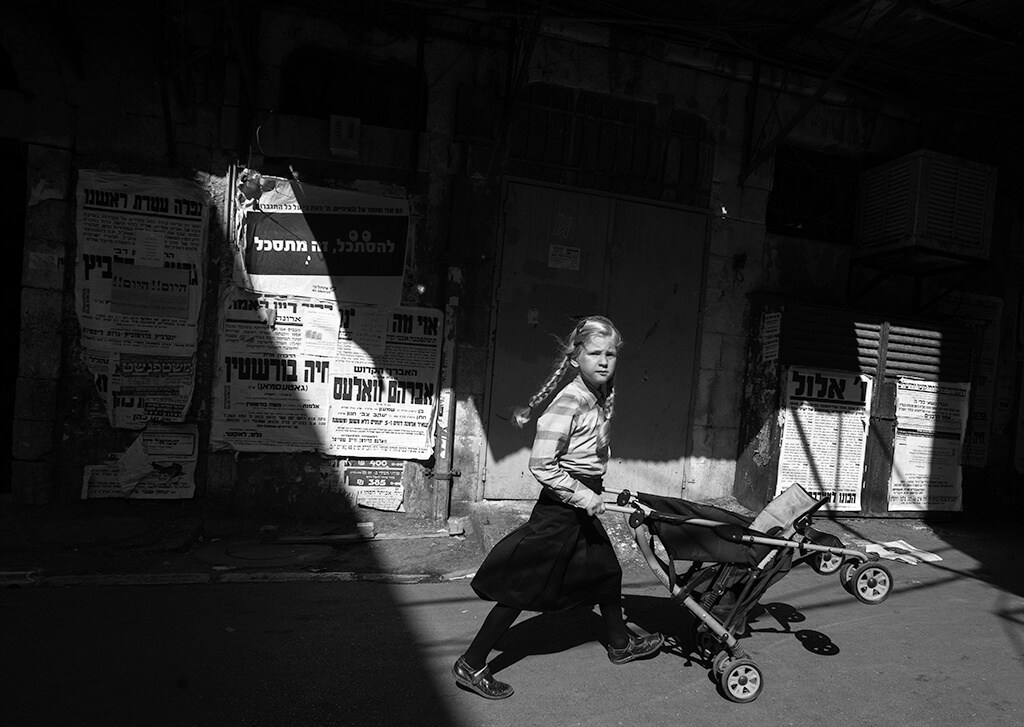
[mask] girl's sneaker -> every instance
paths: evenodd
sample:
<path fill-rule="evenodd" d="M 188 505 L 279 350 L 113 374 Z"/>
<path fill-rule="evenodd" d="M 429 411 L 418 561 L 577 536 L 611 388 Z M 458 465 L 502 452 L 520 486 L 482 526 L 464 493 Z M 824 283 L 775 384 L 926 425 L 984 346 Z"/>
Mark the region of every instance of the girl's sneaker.
<path fill-rule="evenodd" d="M 457 684 L 486 698 L 494 700 L 507 698 L 513 694 L 514 689 L 509 685 L 493 678 L 488 665 L 475 672 L 464 659 L 460 657 L 452 668 L 452 672 Z"/>
<path fill-rule="evenodd" d="M 614 664 L 623 664 L 652 655 L 660 649 L 664 641 L 663 634 L 655 633 L 644 636 L 636 636 L 631 634 L 627 645 L 621 649 L 617 649 L 610 646 L 607 648 L 609 660 Z"/>

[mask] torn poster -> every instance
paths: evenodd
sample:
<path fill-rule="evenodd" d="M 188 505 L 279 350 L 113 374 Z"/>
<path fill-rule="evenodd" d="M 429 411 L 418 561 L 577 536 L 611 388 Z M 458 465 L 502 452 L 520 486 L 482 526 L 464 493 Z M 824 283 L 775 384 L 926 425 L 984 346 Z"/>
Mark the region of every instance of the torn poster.
<path fill-rule="evenodd" d="M 80 170 L 77 197 L 77 246 L 75 298 L 85 362 L 94 378 L 96 390 L 105 405 L 113 428 L 142 429 L 150 421 L 182 422 L 191 401 L 204 286 L 206 240 L 210 203 L 205 191 L 190 181 Z"/>
<path fill-rule="evenodd" d="M 121 455 L 110 455 L 104 464 L 87 466 L 84 471 L 82 499 L 114 497 L 146 499 L 183 499 L 193 497 L 195 489 L 195 473 L 198 451 L 198 430 L 195 424 L 181 425 L 153 423 L 149 425 Z"/>
<path fill-rule="evenodd" d="M 87 350 L 155 355 L 191 356 L 196 348 L 204 282 L 206 233 L 210 204 L 204 191 L 193 182 L 86 170 L 80 170 L 77 197 L 78 257 L 76 263 L 76 307 L 81 325 L 82 344 Z"/>

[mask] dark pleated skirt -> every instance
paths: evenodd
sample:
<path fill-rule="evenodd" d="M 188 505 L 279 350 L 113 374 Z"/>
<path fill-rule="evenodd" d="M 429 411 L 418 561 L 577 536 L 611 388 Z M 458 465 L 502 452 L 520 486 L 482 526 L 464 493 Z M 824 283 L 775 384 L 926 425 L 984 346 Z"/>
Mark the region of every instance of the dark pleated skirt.
<path fill-rule="evenodd" d="M 471 584 L 479 598 L 523 610 L 549 612 L 566 610 L 586 605 L 618 602 L 621 597 L 622 571 L 610 540 L 598 517 L 589 515 L 583 510 L 562 503 L 543 491 L 527 522 L 501 539 L 487 555 Z"/>

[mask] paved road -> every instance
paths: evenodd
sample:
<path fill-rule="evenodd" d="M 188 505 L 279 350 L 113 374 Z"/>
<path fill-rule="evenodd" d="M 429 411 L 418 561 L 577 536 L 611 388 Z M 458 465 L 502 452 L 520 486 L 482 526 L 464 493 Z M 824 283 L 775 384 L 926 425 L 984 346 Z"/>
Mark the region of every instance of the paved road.
<path fill-rule="evenodd" d="M 3 716 L 4 725 L 175 725 L 364 725 L 462 727 L 665 725 L 691 724 L 769 727 L 826 724 L 830 727 L 1024 725 L 1024 580 L 1014 556 L 949 549 L 935 565 L 891 564 L 897 591 L 881 606 L 864 606 L 844 591 L 835 576 L 823 577 L 801 565 L 771 588 L 762 601 L 766 609 L 743 644 L 764 672 L 765 692 L 753 704 L 737 705 L 719 696 L 704 666 L 689 658 L 689 617 L 654 578 L 629 572 L 624 597 L 627 614 L 641 629 L 661 630 L 680 643 L 654 659 L 622 666 L 610 665 L 599 642 L 600 621 L 592 611 L 522 619 L 501 642 L 495 665 L 518 692 L 509 700 L 491 703 L 454 687 L 448 669 L 469 641 L 489 607 L 475 598 L 467 582 L 398 584 L 361 581 L 1 589 Z"/>

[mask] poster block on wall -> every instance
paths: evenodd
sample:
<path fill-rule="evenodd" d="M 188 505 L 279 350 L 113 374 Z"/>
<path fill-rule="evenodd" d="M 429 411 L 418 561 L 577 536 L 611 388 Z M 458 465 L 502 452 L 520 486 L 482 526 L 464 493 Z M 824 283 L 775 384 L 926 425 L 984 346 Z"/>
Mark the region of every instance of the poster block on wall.
<path fill-rule="evenodd" d="M 251 291 L 275 295 L 293 295 L 396 307 L 400 303 L 410 227 L 410 206 L 406 198 L 314 186 L 294 180 L 259 176 L 258 183 L 243 184 L 240 197 L 235 264 L 235 281 L 238 286 Z"/>

